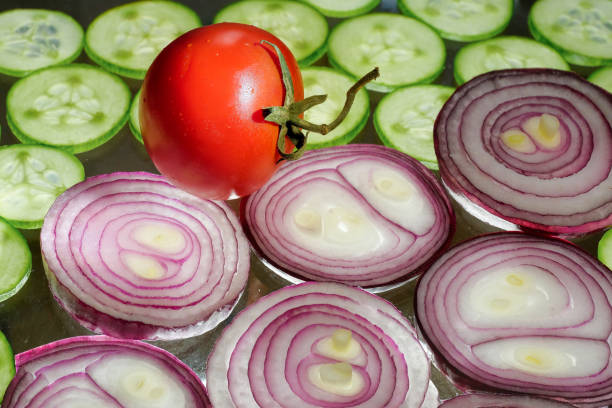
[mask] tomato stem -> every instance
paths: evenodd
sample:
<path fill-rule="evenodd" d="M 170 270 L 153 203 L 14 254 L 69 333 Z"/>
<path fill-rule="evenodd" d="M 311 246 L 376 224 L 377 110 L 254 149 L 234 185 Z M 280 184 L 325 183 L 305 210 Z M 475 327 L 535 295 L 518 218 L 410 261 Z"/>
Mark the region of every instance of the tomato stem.
<path fill-rule="evenodd" d="M 358 91 L 369 82 L 379 77 L 379 71 L 378 66 L 361 78 L 347 91 L 345 103 L 341 111 L 334 121 L 329 124 L 314 124 L 300 117 L 307 109 L 322 103 L 327 99 L 327 95 L 313 95 L 295 103 L 293 81 L 285 59 L 279 48 L 273 43 L 263 40 L 262 42 L 273 47 L 278 56 L 285 89 L 285 99 L 283 105 L 264 108 L 265 120 L 275 123 L 280 126 L 277 144 L 277 149 L 281 159 L 294 160 L 300 157 L 305 151 L 308 132 L 304 134 L 302 130 L 311 131 L 325 135 L 334 129 L 345 119 L 349 112 Z M 292 142 L 295 148 L 292 152 L 286 153 L 286 137 Z"/>

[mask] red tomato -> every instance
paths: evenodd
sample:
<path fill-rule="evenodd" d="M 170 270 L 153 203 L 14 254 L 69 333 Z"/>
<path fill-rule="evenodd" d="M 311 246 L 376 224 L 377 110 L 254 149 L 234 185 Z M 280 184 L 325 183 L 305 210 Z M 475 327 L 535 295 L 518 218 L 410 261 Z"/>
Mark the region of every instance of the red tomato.
<path fill-rule="evenodd" d="M 278 125 L 264 121 L 262 108 L 283 105 L 285 93 L 278 55 L 270 45 L 260 43 L 263 39 L 275 44 L 280 48 L 290 70 L 294 86 L 295 101 L 303 99 L 303 84 L 297 62 L 287 47 L 274 35 L 253 26 L 231 23 L 220 23 L 192 30 L 169 44 L 153 62 L 144 80 L 140 104 L 140 121 L 145 146 L 157 169 L 179 187 L 201 197 L 211 199 L 227 199 L 250 194 L 264 184 L 276 170 L 280 158 L 277 152 Z"/>

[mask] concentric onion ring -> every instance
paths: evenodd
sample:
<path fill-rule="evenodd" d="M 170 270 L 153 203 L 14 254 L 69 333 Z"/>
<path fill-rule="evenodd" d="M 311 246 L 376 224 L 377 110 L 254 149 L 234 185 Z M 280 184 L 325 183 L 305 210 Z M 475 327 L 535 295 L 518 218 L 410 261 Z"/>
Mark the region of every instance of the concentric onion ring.
<path fill-rule="evenodd" d="M 456 397 L 446 401 L 439 408 L 571 408 L 574 406 L 568 404 L 556 401 L 532 397 L 531 396 L 509 395 L 481 394 L 469 394 Z"/>
<path fill-rule="evenodd" d="M 437 391 L 429 379 L 429 360 L 408 321 L 389 303 L 363 290 L 333 283 L 308 282 L 280 289 L 260 299 L 241 312 L 224 331 L 217 341 L 208 361 L 207 378 L 212 404 L 219 407 L 333 407 L 337 408 L 346 407 L 437 407 Z"/>
<path fill-rule="evenodd" d="M 433 174 L 417 161 L 398 151 L 378 145 L 346 145 L 310 151 L 299 160 L 287 163 L 259 190 L 249 197 L 243 206 L 241 214 L 255 248 L 275 267 L 301 279 L 339 282 L 353 285 L 373 287 L 408 278 L 414 274 L 447 244 L 454 228 L 454 216 L 449 200 Z"/>
<path fill-rule="evenodd" d="M 452 248 L 423 275 L 416 292 L 416 312 L 419 324 L 429 342 L 442 358 L 441 364 L 459 387 L 465 389 L 493 389 L 524 393 L 567 401 L 577 406 L 598 407 L 612 403 L 612 363 L 610 342 L 612 338 L 612 275 L 608 269 L 581 249 L 561 240 L 531 236 L 521 233 L 506 232 L 477 237 Z"/>
<path fill-rule="evenodd" d="M 17 373 L 6 392 L 2 404 L 3 408 L 57 408 L 78 407 L 113 408 L 211 408 L 205 388 L 195 373 L 186 365 L 165 350 L 137 341 L 114 339 L 104 336 L 70 338 L 50 343 L 17 355 L 16 359 Z"/>
<path fill-rule="evenodd" d="M 197 198 L 174 187 L 161 176 L 145 173 L 114 173 L 90 178 L 68 190 L 57 199 L 46 216 L 41 233 L 41 249 L 52 293 L 61 305 L 83 325 L 89 329 L 116 337 L 131 338 L 166 339 L 188 337 L 210 330 L 227 317 L 247 282 L 249 267 L 248 243 L 234 214 L 226 204 Z"/>
<path fill-rule="evenodd" d="M 522 69 L 491 72 L 475 78 L 458 89 L 446 103 L 436 121 L 434 135 L 441 178 L 460 203 L 473 213 L 483 217 L 488 222 L 505 229 L 520 228 L 541 231 L 548 234 L 572 236 L 585 234 L 612 225 L 612 96 L 571 72 L 542 69 Z"/>

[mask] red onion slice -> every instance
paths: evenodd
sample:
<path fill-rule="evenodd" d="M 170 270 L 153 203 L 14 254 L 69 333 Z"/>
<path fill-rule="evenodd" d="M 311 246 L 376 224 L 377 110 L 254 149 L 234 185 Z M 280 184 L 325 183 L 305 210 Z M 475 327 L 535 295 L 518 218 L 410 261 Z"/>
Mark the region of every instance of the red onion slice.
<path fill-rule="evenodd" d="M 80 323 L 93 331 L 124 338 L 168 339 L 188 337 L 208 331 L 228 316 L 246 284 L 249 268 L 248 243 L 233 212 L 225 203 L 204 200 L 179 190 L 160 176 L 147 173 L 114 173 L 90 178 L 68 190 L 56 200 L 46 217 L 41 233 L 41 248 L 51 289 L 58 302 Z"/>
<path fill-rule="evenodd" d="M 491 72 L 475 78 L 459 88 L 447 102 L 438 116 L 434 131 L 436 149 L 442 180 L 454 196 L 468 211 L 490 223 L 504 229 L 523 229 L 540 231 L 552 235 L 578 236 L 612 225 L 612 96 L 573 73 L 546 69 L 524 69 Z"/>
<path fill-rule="evenodd" d="M 573 405 L 551 400 L 537 398 L 529 396 L 507 395 L 481 394 L 470 394 L 456 397 L 446 401 L 439 408 L 571 408 Z"/>
<path fill-rule="evenodd" d="M 417 161 L 393 149 L 375 145 L 348 145 L 309 151 L 300 160 L 284 164 L 267 184 L 248 198 L 243 204 L 241 213 L 255 248 L 275 267 L 296 277 L 293 281 L 298 283 L 301 279 L 339 282 L 353 285 L 373 287 L 408 278 L 413 275 L 447 243 L 454 227 L 454 215 L 448 199 L 434 175 Z"/>
<path fill-rule="evenodd" d="M 495 389 L 555 398 L 583 407 L 600 407 L 612 402 L 612 360 L 610 350 L 612 335 L 612 275 L 608 269 L 581 249 L 564 241 L 508 232 L 477 237 L 454 247 L 445 254 L 423 275 L 416 292 L 416 312 L 419 324 L 430 343 L 442 358 L 441 363 L 460 389 Z"/>
<path fill-rule="evenodd" d="M 165 350 L 137 341 L 114 339 L 104 336 L 70 338 L 50 343 L 17 355 L 16 362 L 17 371 L 5 394 L 2 408 L 65 408 L 78 407 L 113 408 L 211 408 L 204 385 L 190 368 Z"/>
<path fill-rule="evenodd" d="M 207 369 L 207 379 L 213 405 L 220 407 L 332 407 L 336 408 L 347 407 L 438 407 L 437 392 L 429 380 L 429 361 L 410 324 L 394 306 L 380 298 L 363 290 L 334 283 L 309 282 L 280 289 L 260 299 L 238 314 L 224 330 L 209 357 Z"/>

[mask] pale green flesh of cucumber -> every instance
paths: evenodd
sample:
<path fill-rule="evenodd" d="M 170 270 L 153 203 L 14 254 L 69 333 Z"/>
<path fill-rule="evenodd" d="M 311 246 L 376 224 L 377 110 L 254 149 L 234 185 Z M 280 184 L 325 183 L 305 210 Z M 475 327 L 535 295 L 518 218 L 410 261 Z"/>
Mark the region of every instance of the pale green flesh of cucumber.
<path fill-rule="evenodd" d="M 363 76 L 375 67 L 380 67 L 380 78 L 365 85 L 369 89 L 386 92 L 402 86 L 433 81 L 443 69 L 446 55 L 444 44 L 440 37 L 430 28 L 417 20 L 397 14 L 374 13 L 344 21 L 334 28 L 330 36 L 328 54 L 331 63 L 356 78 Z"/>
<path fill-rule="evenodd" d="M 324 67 L 310 67 L 301 69 L 303 80 L 305 97 L 316 95 L 327 95 L 326 101 L 307 110 L 304 114 L 304 119 L 314 124 L 328 124 L 334 121 L 344 106 L 347 92 L 354 82 L 351 77 L 332 69 Z M 311 149 L 348 143 L 362 130 L 366 123 L 369 115 L 369 97 L 365 90 L 361 89 L 357 94 L 349 113 L 339 126 L 324 136 L 314 132 L 309 132 L 307 148 Z"/>
<path fill-rule="evenodd" d="M 465 46 L 458 52 L 454 62 L 455 78 L 459 85 L 478 75 L 495 70 L 525 68 L 550 68 L 562 70 L 569 70 L 569 66 L 559 53 L 552 48 L 536 41 L 522 37 L 498 37 Z"/>
<path fill-rule="evenodd" d="M 529 16 L 529 27 L 533 35 L 537 40 L 548 43 L 558 50 L 570 64 L 589 66 L 596 66 L 612 63 L 612 1 L 608 0 L 539 0 L 532 6 Z"/>
<path fill-rule="evenodd" d="M 126 122 L 131 99 L 129 88 L 120 78 L 94 66 L 75 64 L 55 67 L 39 71 L 19 81 L 11 88 L 7 100 L 7 112 L 8 122 L 18 139 L 25 143 L 36 143 L 59 147 L 72 153 L 77 153 L 93 149 L 110 139 Z"/>
<path fill-rule="evenodd" d="M 459 41 L 474 41 L 492 37 L 503 31 L 512 18 L 514 4 L 512 0 L 398 0 L 398 8 L 405 14 L 412 15 L 428 24 L 438 31 L 443 38 Z"/>
<path fill-rule="evenodd" d="M 85 50 L 92 60 L 112 72 L 125 76 L 140 79 L 144 78 L 146 71 L 154 59 L 165 46 L 184 33 L 194 28 L 201 26 L 201 22 L 197 14 L 187 7 L 171 1 L 143 1 L 130 3 L 110 9 L 96 18 L 87 29 L 85 40 Z"/>
<path fill-rule="evenodd" d="M 232 4 L 223 9 L 216 15 L 214 22 L 233 22 L 253 25 L 270 32 L 285 43 L 301 66 L 306 66 L 314 62 L 324 54 L 329 29 L 326 19 L 314 8 L 300 2 L 284 0 L 247 0 Z"/>
<path fill-rule="evenodd" d="M 611 93 L 612 93 L 612 65 L 610 66 L 603 67 L 594 72 L 590 75 L 588 79 L 593 83 L 601 87 Z"/>
<path fill-rule="evenodd" d="M 380 0 L 340 0 L 342 1 L 334 0 L 303 0 L 317 9 L 323 14 L 329 17 L 339 17 L 337 18 L 349 17 L 364 14 L 375 8 L 380 2 Z"/>
<path fill-rule="evenodd" d="M 139 110 L 141 90 L 139 90 L 135 95 L 132 102 L 130 110 L 129 127 L 132 133 L 136 140 L 143 144 L 143 140 L 140 126 L 139 115 Z"/>
<path fill-rule="evenodd" d="M 15 365 L 14 356 L 11 346 L 5 336 L 1 331 L 0 333 L 0 403 L 2 400 L 5 392 L 9 384 L 15 375 L 16 373 Z"/>
<path fill-rule="evenodd" d="M 44 9 L 16 9 L 0 13 L 0 73 L 16 76 L 23 76 L 37 69 L 72 61 L 81 53 L 83 46 L 83 29 L 73 18 L 63 13 Z"/>
<path fill-rule="evenodd" d="M 612 269 L 612 229 L 609 229 L 602 237 L 599 242 L 598 247 L 598 253 L 597 255 L 599 260 L 609 268 Z"/>
<path fill-rule="evenodd" d="M 31 271 L 32 262 L 30 249 L 22 234 L 1 217 L 0 220 L 0 264 L 2 268 L 0 275 L 0 301 L 3 301 L 14 295 L 25 283 Z M 2 376 L 0 373 L 0 385 L 2 385 Z"/>
<path fill-rule="evenodd" d="M 16 144 L 0 148 L 0 215 L 15 227 L 32 229 L 41 227 L 45 215 L 56 198 L 69 187 L 84 179 L 84 167 L 77 158 L 61 150 L 45 146 Z"/>
<path fill-rule="evenodd" d="M 433 144 L 433 125 L 436 118 L 443 105 L 455 89 L 451 87 L 436 85 L 420 85 L 400 89 L 393 92 L 381 100 L 374 114 L 374 122 L 377 133 L 385 145 L 392 147 L 415 158 L 432 170 L 437 170 L 438 166 Z"/>

